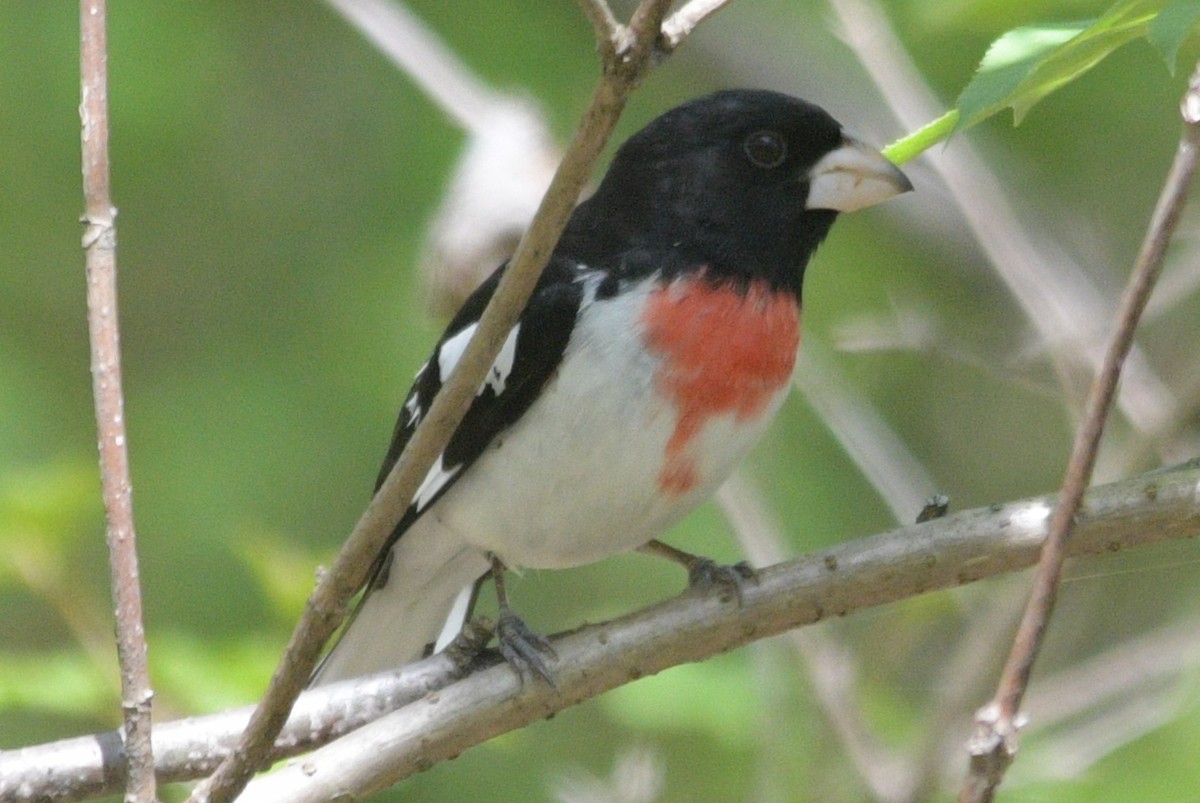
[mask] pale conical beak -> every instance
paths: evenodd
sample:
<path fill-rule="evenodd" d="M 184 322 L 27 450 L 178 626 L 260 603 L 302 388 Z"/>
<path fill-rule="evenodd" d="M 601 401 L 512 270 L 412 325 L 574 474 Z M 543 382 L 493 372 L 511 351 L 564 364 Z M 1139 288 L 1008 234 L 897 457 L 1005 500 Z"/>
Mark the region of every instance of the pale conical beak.
<path fill-rule="evenodd" d="M 906 175 L 877 151 L 853 137 L 845 135 L 842 146 L 822 157 L 808 172 L 810 187 L 806 208 L 812 210 L 820 209 L 849 212 L 868 207 L 913 189 L 913 185 Z"/>

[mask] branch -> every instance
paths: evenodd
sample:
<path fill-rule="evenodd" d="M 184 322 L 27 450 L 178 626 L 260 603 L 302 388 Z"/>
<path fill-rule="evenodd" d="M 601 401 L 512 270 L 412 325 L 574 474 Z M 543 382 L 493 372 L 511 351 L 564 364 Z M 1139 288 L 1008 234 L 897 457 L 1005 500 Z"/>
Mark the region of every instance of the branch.
<path fill-rule="evenodd" d="M 448 48 L 406 6 L 386 0 L 325 0 L 328 5 L 338 12 L 395 64 L 402 68 L 438 106 L 466 131 L 477 135 L 490 124 L 490 110 L 496 104 L 504 101 L 504 96 L 492 90 L 474 76 Z"/>
<path fill-rule="evenodd" d="M 1034 564 L 1045 536 L 1051 496 L 1001 507 L 976 510 L 855 542 L 760 571 L 759 582 L 745 588 L 740 607 L 716 592 L 691 592 L 609 623 L 585 628 L 555 639 L 557 689 L 541 683 L 524 683 L 508 666 L 497 666 L 477 673 L 351 734 L 277 773 L 257 780 L 248 789 L 255 801 L 316 801 L 347 793 L 360 798 L 498 735 L 524 726 L 633 680 L 685 662 L 699 661 L 789 629 L 853 611 Z M 1153 475 L 1092 491 L 1070 548 L 1073 555 L 1091 554 L 1175 536 L 1200 534 L 1200 469 L 1165 475 Z"/>
<path fill-rule="evenodd" d="M 976 713 L 977 730 L 967 746 L 971 755 L 970 770 L 959 797 L 959 801 L 990 801 L 1016 751 L 1016 734 L 1021 725 L 1019 709 L 1053 611 L 1075 519 L 1091 476 L 1103 431 L 1125 360 L 1132 346 L 1137 324 L 1159 274 L 1170 241 L 1184 207 L 1195 171 L 1200 137 L 1200 67 L 1198 63 L 1180 107 L 1184 124 L 1181 139 L 1118 311 L 1117 324 L 1089 393 L 1084 420 L 1077 434 L 1060 497 L 1051 521 L 1050 532 L 1039 562 L 1030 597 L 993 700 Z"/>
<path fill-rule="evenodd" d="M 623 39 L 627 34 L 626 30 L 615 18 L 606 0 L 578 0 L 581 10 L 593 27 L 599 51 L 604 59 L 610 59 L 623 44 Z"/>
<path fill-rule="evenodd" d="M 686 661 L 700 660 L 786 629 L 1021 569 L 1036 562 L 1053 499 L 1052 495 L 960 513 L 847 543 L 762 570 L 760 584 L 747 586 L 742 608 L 710 595 L 691 591 L 644 610 L 554 639 L 560 696 L 540 682 L 519 689 L 514 672 L 505 665 L 486 670 L 456 683 L 451 660 L 442 654 L 399 670 L 304 692 L 268 760 L 273 761 L 311 749 L 379 714 L 425 698 L 397 715 L 397 740 L 430 738 L 430 763 L 500 731 L 480 731 L 483 720 L 492 728 L 511 729 L 616 686 Z M 1200 536 L 1200 463 L 1090 489 L 1069 549 L 1072 556 L 1099 554 L 1176 539 Z M 0 753 L 0 799 L 7 801 L 72 801 L 119 791 L 124 763 L 118 732 L 111 732 Z M 176 782 L 199 777 L 232 749 L 250 710 L 244 709 L 161 724 L 154 731 L 159 778 Z M 448 716 L 449 732 L 440 723 L 426 723 L 429 733 L 417 733 L 412 718 L 433 708 Z M 302 763 L 324 779 L 328 753 L 320 751 Z M 405 741 L 407 770 L 420 763 L 420 749 Z M 272 776 L 254 784 L 255 792 L 280 782 Z M 374 756 L 353 756 L 346 760 L 359 767 Z M 459 712 L 451 718 L 449 702 Z"/>
<path fill-rule="evenodd" d="M 696 27 L 725 6 L 729 0 L 692 0 L 688 4 L 673 14 L 662 25 L 662 45 L 667 52 L 672 52 Z"/>
<path fill-rule="evenodd" d="M 556 174 L 457 367 L 437 395 L 428 412 L 330 568 L 311 595 L 285 653 L 236 750 L 189 799 L 195 803 L 230 803 L 257 770 L 266 765 L 272 744 L 318 660 L 322 647 L 344 618 L 349 600 L 366 581 L 367 573 L 433 463 L 465 415 L 479 385 L 525 305 L 632 90 L 654 63 L 651 57 L 670 0 L 642 0 L 629 24 L 632 45 L 605 62 L 601 80 Z"/>
<path fill-rule="evenodd" d="M 144 632 L 124 414 L 117 312 L 115 209 L 112 204 L 109 183 L 106 0 L 83 0 L 80 4 L 82 163 L 85 208 L 83 244 L 87 278 L 88 320 L 102 490 L 115 614 L 118 658 L 121 670 L 121 696 L 128 755 L 126 798 L 131 803 L 154 803 L 156 795 L 151 735 L 151 692 Z"/>
<path fill-rule="evenodd" d="M 307 752 L 455 681 L 458 670 L 453 660 L 443 653 L 394 671 L 319 687 L 305 692 L 298 700 L 269 755 L 271 762 Z M 125 777 L 125 748 L 120 731 L 112 731 L 14 750 L 0 751 L 0 801 L 76 801 L 119 793 Z M 250 719 L 255 707 L 247 706 L 207 715 L 157 724 L 153 736 L 157 776 L 162 783 L 189 781 L 209 775 L 236 747 L 238 739 Z"/>

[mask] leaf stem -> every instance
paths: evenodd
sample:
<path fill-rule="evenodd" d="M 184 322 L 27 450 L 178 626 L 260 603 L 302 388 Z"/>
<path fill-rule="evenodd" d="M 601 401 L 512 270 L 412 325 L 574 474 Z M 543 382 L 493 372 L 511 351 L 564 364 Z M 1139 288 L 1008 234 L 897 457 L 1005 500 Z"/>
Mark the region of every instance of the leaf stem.
<path fill-rule="evenodd" d="M 883 150 L 883 155 L 895 164 L 900 165 L 912 159 L 937 144 L 946 141 L 954 131 L 959 118 L 958 109 L 952 109 L 915 131 L 887 145 Z"/>

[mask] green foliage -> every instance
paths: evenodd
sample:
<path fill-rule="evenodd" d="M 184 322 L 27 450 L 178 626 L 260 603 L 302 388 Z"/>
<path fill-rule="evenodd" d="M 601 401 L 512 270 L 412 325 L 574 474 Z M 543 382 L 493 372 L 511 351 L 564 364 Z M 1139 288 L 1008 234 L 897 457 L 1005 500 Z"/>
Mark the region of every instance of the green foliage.
<path fill-rule="evenodd" d="M 192 633 L 177 631 L 160 631 L 153 635 L 150 657 L 152 681 L 157 688 L 167 690 L 170 707 L 189 712 L 217 711 L 236 706 L 252 704 L 261 692 L 277 661 L 282 644 L 258 639 L 228 639 L 217 642 L 207 639 L 198 639 Z"/>
<path fill-rule="evenodd" d="M 930 147 L 1011 107 L 1018 126 L 1032 107 L 1053 92 L 1079 79 L 1120 47 L 1145 37 L 1157 48 L 1172 74 L 1179 49 L 1200 21 L 1200 3 L 1196 0 L 1120 0 L 1099 18 L 1078 22 L 1064 22 L 1022 26 L 1008 31 L 992 43 L 982 59 L 975 74 L 959 96 L 955 108 L 933 122 L 891 144 L 885 152 L 896 164 L 904 163 Z"/>
<path fill-rule="evenodd" d="M 71 460 L 60 460 L 36 466 L 13 467 L 0 476 L 0 549 L 11 558 L 18 552 L 26 559 L 47 567 L 60 564 L 70 549 L 89 533 L 87 523 L 93 520 L 101 509 L 97 492 L 98 488 L 94 464 Z M 5 577 L 5 570 L 15 568 L 12 561 L 0 562 L 0 581 Z"/>
<path fill-rule="evenodd" d="M 115 715 L 114 706 L 120 701 L 111 684 L 111 673 L 98 673 L 96 665 L 85 656 L 75 651 L 60 651 L 51 653 L 14 655 L 0 653 L 0 710 L 26 709 L 48 714 L 76 717 L 91 715 L 97 717 L 99 721 L 112 720 Z"/>
<path fill-rule="evenodd" d="M 740 713 L 753 709 L 756 698 L 754 690 L 745 683 L 745 661 L 719 658 L 702 665 L 690 664 L 677 667 L 645 681 L 617 689 L 602 700 L 602 704 L 613 720 L 638 732 L 663 732 L 700 733 L 733 749 L 743 750 L 752 747 L 756 736 L 750 721 Z M 697 706 L 697 700 L 708 702 Z"/>
<path fill-rule="evenodd" d="M 973 125 L 1005 108 L 1012 107 L 1017 125 L 1038 101 L 1087 72 L 1119 47 L 1146 34 L 1160 3 L 1153 0 L 1122 0 L 1098 19 L 1076 24 L 1069 23 L 1023 27 L 1007 32 L 993 43 L 985 55 L 975 76 L 959 97 L 960 128 Z"/>
<path fill-rule="evenodd" d="M 1158 50 L 1164 59 L 1170 72 L 1174 74 L 1178 52 L 1186 39 L 1195 29 L 1200 16 L 1200 0 L 1170 0 L 1150 24 L 1147 37 Z"/>
<path fill-rule="evenodd" d="M 325 6 L 134 0 L 110 5 L 114 191 L 119 223 L 122 337 L 135 502 L 156 705 L 161 716 L 197 714 L 251 701 L 264 687 L 320 563 L 328 561 L 361 512 L 405 389 L 439 331 L 426 309 L 417 265 L 424 230 L 464 143 L 462 131 Z M 77 9 L 66 3 L 0 3 L 0 179 L 7 201 L 0 227 L 0 750 L 115 726 L 119 711 L 90 388 L 79 236 Z M 1060 477 L 1083 367 L 1039 340 L 962 222 L 918 166 L 916 194 L 839 222 L 805 279 L 805 343 L 826 346 L 846 383 L 887 421 L 958 509 L 1050 490 Z M 1115 4 L 1090 0 L 894 0 L 886 14 L 933 87 L 953 96 L 990 40 L 1001 34 L 956 108 L 887 151 L 900 163 L 1011 106 L 1023 126 L 993 128 L 993 174 L 1030 225 L 1021 242 L 1051 240 L 1103 288 L 1119 286 L 1177 139 L 1181 79 L 1171 79 L 1148 50 L 1122 46 L 1146 38 L 1169 65 L 1195 58 L 1199 0 Z M 648 744 L 665 763 L 665 800 L 866 800 L 871 793 L 811 691 L 803 658 L 778 640 L 755 650 L 665 672 L 435 767 L 379 800 L 552 800 L 553 778 L 572 770 L 604 778 L 630 744 Z M 824 4 L 738 0 L 644 83 L 622 121 L 618 140 L 676 101 L 722 86 L 753 84 L 782 88 L 821 103 L 859 132 L 890 132 L 886 102 L 862 87 L 861 71 L 830 31 Z M 1008 638 L 995 582 L 821 624 L 858 667 L 853 692 L 875 737 L 902 753 L 921 744 L 955 681 L 942 673 L 981 629 L 991 643 Z M 481 4 L 473 15 L 438 0 L 406 2 L 483 81 L 541 101 L 557 137 L 568 137 L 592 87 L 595 62 L 591 32 L 570 3 Z M 770 502 L 793 553 L 878 531 L 893 522 L 886 507 L 815 410 L 797 393 L 747 467 Z M 1189 592 L 1200 580 L 1195 543 L 1131 567 L 1110 556 L 1067 584 L 1039 676 L 1079 665 L 1122 640 L 1200 612 Z M 1065 780 L 1036 761 L 1062 745 L 1031 729 L 1007 800 L 1171 800 L 1168 788 L 1197 789 L 1195 710 L 1181 683 L 1182 706 L 1164 711 L 1161 725 Z M 679 592 L 679 573 L 631 555 L 570 572 L 530 572 L 514 581 L 514 597 L 529 620 L 565 629 Z M 1181 415 L 1195 415 L 1196 296 L 1180 270 L 1174 294 L 1138 341 Z M 670 532 L 668 541 L 726 558 L 738 551 L 711 506 Z M 1119 419 L 1104 461 L 1111 475 L 1149 466 L 1159 442 Z M 969 673 L 978 681 L 951 729 L 964 731 L 994 672 L 981 648 Z M 886 325 L 912 319 L 927 337 L 915 346 Z"/>

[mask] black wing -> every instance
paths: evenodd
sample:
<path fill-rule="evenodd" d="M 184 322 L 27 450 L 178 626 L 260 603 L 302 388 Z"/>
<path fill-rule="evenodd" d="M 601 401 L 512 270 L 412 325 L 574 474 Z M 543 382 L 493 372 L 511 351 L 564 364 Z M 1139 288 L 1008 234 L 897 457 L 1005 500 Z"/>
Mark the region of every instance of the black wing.
<path fill-rule="evenodd" d="M 381 553 L 377 575 L 393 544 L 416 519 L 445 493 L 469 468 L 493 440 L 526 412 L 557 368 L 574 327 L 582 296 L 581 270 L 576 262 L 559 258 L 552 261 L 544 271 L 518 323 L 514 341 L 506 343 L 462 421 L 440 457 L 441 481 L 424 489 L 410 505 Z M 457 360 L 496 288 L 504 269 L 500 268 L 469 297 L 438 342 L 429 360 L 418 374 L 397 421 L 393 437 L 376 482 L 376 491 L 382 485 Z"/>

